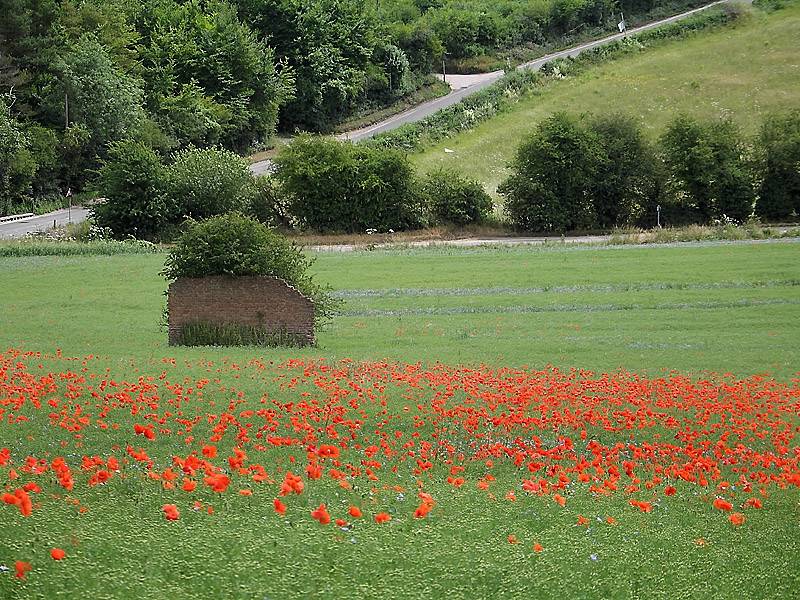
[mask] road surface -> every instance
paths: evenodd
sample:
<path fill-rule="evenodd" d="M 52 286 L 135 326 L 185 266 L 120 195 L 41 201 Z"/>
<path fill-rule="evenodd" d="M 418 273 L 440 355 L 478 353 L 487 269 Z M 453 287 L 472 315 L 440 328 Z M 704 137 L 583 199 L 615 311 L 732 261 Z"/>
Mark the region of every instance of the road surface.
<path fill-rule="evenodd" d="M 42 215 L 27 218 L 8 222 L 0 223 L 0 239 L 19 238 L 24 237 L 26 234 L 46 231 L 53 228 L 54 224 L 59 227 L 65 225 L 70 222 L 77 223 L 84 221 L 88 218 L 89 209 L 78 206 L 70 209 L 63 209 Z"/>

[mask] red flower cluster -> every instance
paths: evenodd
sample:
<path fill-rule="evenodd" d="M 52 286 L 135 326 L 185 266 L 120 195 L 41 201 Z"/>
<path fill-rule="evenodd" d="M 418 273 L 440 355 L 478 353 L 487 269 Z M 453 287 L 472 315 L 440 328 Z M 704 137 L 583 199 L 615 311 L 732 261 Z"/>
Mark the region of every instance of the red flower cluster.
<path fill-rule="evenodd" d="M 669 498 L 700 490 L 711 518 L 725 518 L 738 527 L 748 522 L 743 511 L 760 509 L 773 491 L 800 488 L 800 380 L 787 385 L 761 376 L 738 381 L 727 375 L 699 380 L 677 374 L 651 379 L 624 372 L 599 375 L 586 371 L 479 369 L 380 363 L 291 361 L 277 366 L 253 360 L 246 364 L 201 362 L 202 377 L 191 378 L 169 358 L 160 373 L 118 379 L 87 357 L 76 370 L 73 359 L 10 351 L 0 354 L 0 423 L 6 440 L 20 439 L 29 431 L 46 431 L 48 443 L 63 449 L 64 457 L 43 447 L 40 456 L 29 456 L 12 446 L 0 448 L 0 508 L 25 517 L 53 505 L 64 491 L 76 493 L 89 487 L 111 494 L 120 485 L 150 486 L 165 498 L 158 503 L 166 520 L 179 521 L 181 506 L 214 513 L 194 495 L 214 493 L 273 498 L 274 512 L 288 519 L 311 518 L 326 526 L 333 520 L 341 527 L 366 515 L 376 523 L 438 517 L 437 505 L 456 495 L 463 501 L 503 498 L 519 505 L 542 498 L 567 510 L 575 496 L 620 496 L 642 514 L 657 512 Z M 381 494 L 414 494 L 420 501 L 390 508 Z M 245 376 L 259 389 L 256 394 L 237 389 L 237 381 Z M 109 429 L 123 436 L 121 445 L 107 443 Z M 37 366 L 43 361 L 64 366 L 56 373 Z M 448 494 L 431 495 L 433 484 L 447 485 Z M 19 561 L 17 575 L 24 578 L 31 565 Z M 590 527 L 590 519 L 577 514 L 577 526 Z M 99 455 L 82 454 L 89 441 Z M 326 504 L 334 495 L 343 495 L 342 504 Z M 52 557 L 60 561 L 65 555 L 53 548 Z M 75 498 L 65 498 L 86 511 Z M 369 488 L 370 501 L 360 492 Z"/>

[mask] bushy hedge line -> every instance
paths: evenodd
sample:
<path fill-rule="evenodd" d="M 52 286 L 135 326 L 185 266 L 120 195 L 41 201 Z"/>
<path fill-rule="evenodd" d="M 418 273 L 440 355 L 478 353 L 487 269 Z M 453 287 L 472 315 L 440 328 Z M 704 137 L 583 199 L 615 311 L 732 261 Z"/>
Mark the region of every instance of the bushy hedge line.
<path fill-rule="evenodd" d="M 100 171 L 100 189 L 106 200 L 93 209 L 98 226 L 109 228 L 118 239 L 130 236 L 152 240 L 168 240 L 176 235 L 178 226 L 187 218 L 201 219 L 233 211 L 250 215 L 271 226 L 328 232 L 400 231 L 438 224 L 464 225 L 485 219 L 491 211 L 491 200 L 478 183 L 451 173 L 438 173 L 422 181 L 418 180 L 406 155 L 398 150 L 388 150 L 352 144 L 315 136 L 301 135 L 281 151 L 276 160 L 276 174 L 272 177 L 252 178 L 245 160 L 227 151 L 188 149 L 175 154 L 171 163 L 163 164 L 157 155 L 143 143 L 130 140 L 113 143 Z"/>
<path fill-rule="evenodd" d="M 722 222 L 743 222 L 752 216 L 782 220 L 797 218 L 800 212 L 800 109 L 767 118 L 758 139 L 748 144 L 731 121 L 701 122 L 680 114 L 669 124 L 656 147 L 646 142 L 639 124 L 630 118 L 616 115 L 596 117 L 586 114 L 579 118 L 560 112 L 541 123 L 519 148 L 513 163 L 512 174 L 498 190 L 506 197 L 505 211 L 512 224 L 523 230 L 560 232 L 579 229 L 602 229 L 627 225 L 654 226 L 660 217 L 661 224 L 677 225 Z"/>
<path fill-rule="evenodd" d="M 585 51 L 575 58 L 558 59 L 544 66 L 540 73 L 524 69 L 514 70 L 493 84 L 455 104 L 420 121 L 402 126 L 389 132 L 383 133 L 363 143 L 384 148 L 398 148 L 406 150 L 419 150 L 462 131 L 468 130 L 504 111 L 537 88 L 546 85 L 555 78 L 576 74 L 591 65 L 652 47 L 664 40 L 681 38 L 700 30 L 723 25 L 737 19 L 739 14 L 736 10 L 710 9 L 695 16 Z"/>

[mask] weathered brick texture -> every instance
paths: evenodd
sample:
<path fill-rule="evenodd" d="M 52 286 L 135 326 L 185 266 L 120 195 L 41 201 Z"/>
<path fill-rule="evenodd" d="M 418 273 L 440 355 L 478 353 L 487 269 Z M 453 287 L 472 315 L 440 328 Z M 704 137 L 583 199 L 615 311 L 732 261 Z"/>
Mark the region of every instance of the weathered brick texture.
<path fill-rule="evenodd" d="M 281 279 L 273 277 L 247 276 L 236 277 L 210 276 L 203 278 L 180 278 L 170 284 L 168 294 L 169 330 L 169 345 L 179 344 L 182 327 L 189 323 L 238 324 L 250 326 L 262 326 L 276 332 L 286 333 L 296 338 L 297 342 L 314 345 L 314 305 L 312 301 Z"/>

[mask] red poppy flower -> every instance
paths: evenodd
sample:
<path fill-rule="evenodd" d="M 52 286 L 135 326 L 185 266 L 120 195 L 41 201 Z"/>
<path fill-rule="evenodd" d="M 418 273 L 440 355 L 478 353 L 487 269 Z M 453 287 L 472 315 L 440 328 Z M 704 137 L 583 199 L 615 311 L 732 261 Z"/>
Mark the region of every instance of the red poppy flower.
<path fill-rule="evenodd" d="M 15 572 L 16 570 L 15 577 L 21 579 L 25 579 L 26 573 L 30 571 L 32 567 L 30 563 L 25 561 L 15 561 Z"/>
<path fill-rule="evenodd" d="M 579 515 L 577 521 L 576 525 L 581 526 L 588 526 L 590 522 L 587 518 L 582 515 Z"/>
<path fill-rule="evenodd" d="M 54 548 L 50 550 L 50 554 L 53 560 L 57 560 L 58 561 L 63 559 L 67 556 L 64 550 L 59 548 Z"/>
<path fill-rule="evenodd" d="M 354 506 L 350 506 L 348 511 L 351 517 L 356 518 L 361 518 L 362 516 L 362 512 L 359 507 Z"/>
<path fill-rule="evenodd" d="M 178 520 L 180 515 L 177 506 L 173 504 L 165 504 L 162 509 L 164 513 L 166 519 L 172 521 Z"/>
<path fill-rule="evenodd" d="M 533 550 L 538 553 L 543 551 L 543 547 L 539 542 L 535 542 L 533 546 Z"/>
<path fill-rule="evenodd" d="M 733 507 L 731 503 L 726 500 L 722 498 L 716 498 L 713 503 L 714 508 L 725 511 L 730 511 Z"/>
<path fill-rule="evenodd" d="M 729 514 L 729 521 L 735 526 L 740 526 L 747 520 L 744 514 L 736 512 Z"/>
<path fill-rule="evenodd" d="M 671 496 L 675 495 L 677 490 L 674 486 L 667 486 L 664 491 L 665 495 L 667 496 Z"/>
<path fill-rule="evenodd" d="M 276 498 L 275 498 L 273 502 L 274 508 L 277 513 L 281 515 L 284 515 L 287 509 L 287 507 L 280 499 Z"/>
<path fill-rule="evenodd" d="M 392 516 L 385 512 L 381 512 L 381 513 L 376 514 L 374 518 L 376 523 L 380 524 L 385 523 L 391 520 Z"/>
<path fill-rule="evenodd" d="M 318 508 L 311 512 L 311 516 L 321 524 L 326 525 L 331 522 L 331 518 L 328 512 L 325 504 L 323 502 Z"/>

